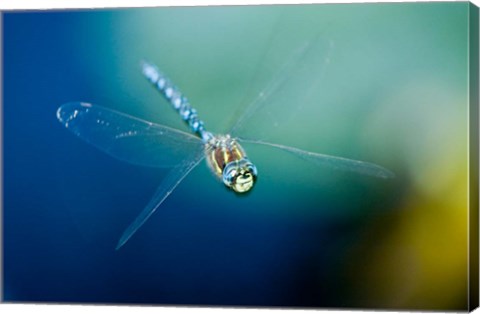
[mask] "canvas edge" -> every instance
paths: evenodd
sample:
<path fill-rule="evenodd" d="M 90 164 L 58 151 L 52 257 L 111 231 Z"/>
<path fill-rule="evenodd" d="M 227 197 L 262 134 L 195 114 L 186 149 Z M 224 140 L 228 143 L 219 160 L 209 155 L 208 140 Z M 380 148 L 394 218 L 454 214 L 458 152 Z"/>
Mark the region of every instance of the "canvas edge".
<path fill-rule="evenodd" d="M 468 310 L 472 311 L 479 306 L 479 30 L 478 7 L 470 2 L 468 13 L 468 41 L 469 45 L 468 50 L 468 63 L 469 67 L 468 71 L 469 91 L 469 169 L 469 223 L 468 227 L 469 231 L 468 277 L 469 284 L 468 289 Z"/>

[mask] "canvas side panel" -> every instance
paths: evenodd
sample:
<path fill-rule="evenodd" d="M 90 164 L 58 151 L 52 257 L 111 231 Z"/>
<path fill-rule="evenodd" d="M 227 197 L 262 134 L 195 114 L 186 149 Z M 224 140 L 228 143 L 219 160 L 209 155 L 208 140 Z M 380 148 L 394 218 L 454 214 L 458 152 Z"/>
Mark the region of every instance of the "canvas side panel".
<path fill-rule="evenodd" d="M 471 311 L 479 306 L 479 192 L 479 94 L 479 30 L 478 7 L 470 3 L 469 12 L 469 89 L 469 100 L 470 138 L 469 148 L 470 146 L 469 159 L 469 215 L 469 310 Z"/>
<path fill-rule="evenodd" d="M 3 18 L 4 12 L 0 12 L 0 143 L 1 141 L 0 150 L 0 203 L 1 201 L 0 210 L 0 302 L 3 302 L 4 298 L 4 282 L 3 277 L 4 272 L 3 263 L 3 210 L 3 170 L 3 81 L 4 83 L 3 76 L 3 36 Z"/>

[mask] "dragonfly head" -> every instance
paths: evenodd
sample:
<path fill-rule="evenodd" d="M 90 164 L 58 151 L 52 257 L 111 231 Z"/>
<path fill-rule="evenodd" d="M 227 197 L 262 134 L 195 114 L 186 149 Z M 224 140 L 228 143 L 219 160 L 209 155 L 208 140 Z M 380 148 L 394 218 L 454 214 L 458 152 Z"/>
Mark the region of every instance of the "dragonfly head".
<path fill-rule="evenodd" d="M 222 175 L 224 184 L 238 193 L 243 193 L 249 191 L 253 186 L 256 180 L 257 176 L 257 170 L 255 166 L 248 158 L 245 157 L 238 160 L 235 160 L 228 163 L 223 170 L 223 174 Z"/>

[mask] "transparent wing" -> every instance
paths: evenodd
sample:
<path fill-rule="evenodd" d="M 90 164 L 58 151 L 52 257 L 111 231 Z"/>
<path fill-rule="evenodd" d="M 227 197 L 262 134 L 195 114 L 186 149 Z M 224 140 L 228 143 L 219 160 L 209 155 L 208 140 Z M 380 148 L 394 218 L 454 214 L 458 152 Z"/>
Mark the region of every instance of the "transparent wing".
<path fill-rule="evenodd" d="M 191 155 L 191 158 L 171 169 L 168 175 L 163 181 L 148 204 L 131 224 L 127 228 L 122 235 L 116 247 L 117 250 L 123 246 L 132 236 L 150 217 L 173 191 L 183 180 L 203 159 L 205 155 L 202 149 Z"/>
<path fill-rule="evenodd" d="M 243 142 L 263 145 L 276 148 L 293 154 L 305 160 L 320 166 L 327 166 L 335 169 L 354 172 L 365 175 L 386 179 L 395 177 L 393 172 L 383 167 L 372 163 L 349 159 L 345 158 L 322 154 L 306 151 L 293 147 L 278 144 L 270 143 L 258 140 L 238 139 Z"/>
<path fill-rule="evenodd" d="M 63 104 L 57 111 L 57 118 L 66 128 L 82 139 L 108 154 L 120 160 L 139 165 L 157 167 L 167 167 L 176 165 L 184 160 L 193 151 L 204 148 L 200 139 L 194 136 L 175 129 L 142 120 L 110 109 L 81 102 Z"/>
<path fill-rule="evenodd" d="M 329 61 L 330 55 L 333 48 L 333 42 L 319 37 L 304 42 L 295 50 L 289 56 L 272 76 L 273 77 L 263 90 L 258 93 L 254 99 L 244 110 L 232 127 L 229 133 L 235 136 L 244 136 L 264 139 L 270 134 L 274 134 L 278 128 L 287 126 L 291 121 L 295 121 L 295 117 L 308 102 L 316 102 L 312 92 L 317 92 L 319 88 L 319 82 Z M 277 51 L 272 48 L 273 56 Z"/>

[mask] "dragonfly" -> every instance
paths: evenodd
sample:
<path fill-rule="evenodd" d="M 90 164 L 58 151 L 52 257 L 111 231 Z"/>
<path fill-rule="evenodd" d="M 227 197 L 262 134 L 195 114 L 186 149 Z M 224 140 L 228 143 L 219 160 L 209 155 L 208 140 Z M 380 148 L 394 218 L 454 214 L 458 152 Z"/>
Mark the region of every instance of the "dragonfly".
<path fill-rule="evenodd" d="M 331 42 L 313 40 L 307 42 L 296 49 L 267 85 L 246 108 L 227 133 L 216 134 L 206 129 L 205 124 L 187 98 L 157 66 L 150 62 L 141 61 L 141 70 L 143 75 L 160 93 L 186 124 L 190 132 L 147 121 L 107 108 L 85 102 L 70 102 L 59 107 L 56 114 L 59 121 L 70 131 L 80 138 L 117 159 L 137 165 L 155 167 L 167 167 L 171 168 L 157 189 L 149 202 L 129 226 L 124 230 L 115 249 L 120 249 L 156 211 L 188 174 L 204 160 L 216 178 L 235 193 L 242 194 L 251 191 L 259 175 L 256 165 L 251 161 L 242 145 L 247 143 L 266 147 L 291 154 L 314 165 L 327 167 L 385 179 L 394 177 L 393 172 L 377 164 L 303 150 L 299 148 L 263 140 L 262 138 L 247 138 L 241 136 L 248 128 L 248 121 L 262 112 L 271 114 L 275 113 L 276 105 L 271 96 L 292 88 L 299 88 L 294 82 L 300 82 L 304 90 L 300 90 L 296 93 L 305 94 L 308 86 L 300 76 L 305 68 L 316 77 L 322 70 L 306 62 L 312 60 L 324 67 L 328 62 L 328 53 L 331 49 Z M 289 99 L 293 104 L 295 99 Z"/>

